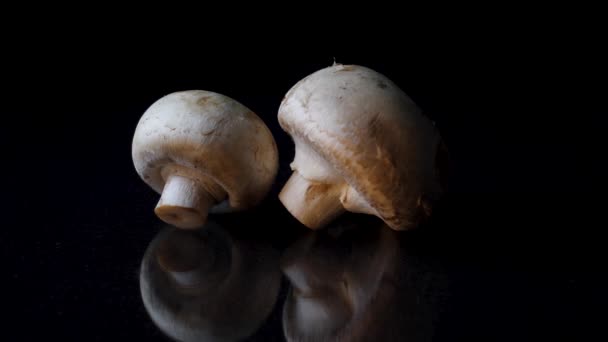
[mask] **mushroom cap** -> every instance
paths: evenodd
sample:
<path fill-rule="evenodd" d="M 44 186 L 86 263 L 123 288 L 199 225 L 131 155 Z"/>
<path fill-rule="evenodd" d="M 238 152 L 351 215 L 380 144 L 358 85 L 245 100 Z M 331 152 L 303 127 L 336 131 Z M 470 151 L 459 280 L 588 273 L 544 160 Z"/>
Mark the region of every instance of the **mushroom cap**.
<path fill-rule="evenodd" d="M 316 72 L 303 79 L 291 88 L 281 103 L 278 115 L 280 126 L 293 137 L 298 150 L 298 143 L 305 144 L 338 173 L 392 229 L 405 229 L 416 221 L 422 196 L 440 192 L 435 169 L 435 156 L 441 140 L 438 130 L 409 97 L 385 76 L 368 68 L 354 65 L 335 65 Z"/>
<path fill-rule="evenodd" d="M 132 155 L 136 170 L 143 180 L 158 193 L 162 193 L 165 182 L 162 172 L 166 166 L 176 166 L 180 175 L 198 179 L 204 177 L 213 181 L 228 194 L 227 200 L 212 207 L 211 212 L 240 210 L 252 206 L 261 200 L 270 188 L 278 169 L 278 154 L 275 142 L 268 128 L 256 114 L 240 103 L 224 95 L 202 90 L 192 90 L 173 93 L 165 96 L 150 106 L 141 118 L 135 132 L 132 147 Z"/>

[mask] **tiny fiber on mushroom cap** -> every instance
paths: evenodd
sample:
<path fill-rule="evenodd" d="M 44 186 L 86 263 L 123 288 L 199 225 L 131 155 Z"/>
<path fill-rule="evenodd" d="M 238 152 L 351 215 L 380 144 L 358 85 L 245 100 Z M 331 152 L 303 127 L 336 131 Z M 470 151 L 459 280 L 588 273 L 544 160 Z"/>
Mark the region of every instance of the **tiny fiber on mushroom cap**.
<path fill-rule="evenodd" d="M 142 116 L 136 129 L 132 145 L 132 156 L 136 170 L 145 182 L 156 191 L 162 194 L 155 210 L 156 215 L 166 222 L 181 228 L 195 228 L 204 225 L 208 212 L 227 212 L 246 209 L 256 204 L 264 198 L 275 178 L 278 166 L 278 154 L 275 142 L 269 130 L 261 119 L 247 107 L 226 96 L 208 91 L 194 90 L 169 94 L 152 104 Z"/>
<path fill-rule="evenodd" d="M 293 174 L 279 195 L 282 204 L 301 222 L 313 230 L 324 226 L 344 211 L 370 214 L 379 217 L 392 229 L 403 230 L 415 226 L 421 216 L 428 212 L 432 201 L 442 192 L 438 177 L 437 157 L 442 145 L 440 134 L 434 125 L 408 96 L 385 76 L 365 67 L 353 65 L 335 65 L 316 72 L 303 79 L 290 89 L 279 107 L 278 117 L 281 127 L 292 136 L 296 149 L 295 158 L 291 165 Z"/>

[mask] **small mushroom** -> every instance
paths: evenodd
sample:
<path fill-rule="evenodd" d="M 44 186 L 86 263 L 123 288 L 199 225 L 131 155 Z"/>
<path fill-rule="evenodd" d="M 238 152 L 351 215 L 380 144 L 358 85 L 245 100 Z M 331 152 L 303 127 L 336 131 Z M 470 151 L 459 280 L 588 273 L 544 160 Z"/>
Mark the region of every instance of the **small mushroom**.
<path fill-rule="evenodd" d="M 279 195 L 280 200 L 290 213 L 306 226 L 313 229 L 321 228 L 344 211 L 374 215 L 380 218 L 392 229 L 404 230 L 415 226 L 421 218 L 429 213 L 432 203 L 442 191 L 439 181 L 440 170 L 438 166 L 444 156 L 440 134 L 434 125 L 407 95 L 385 76 L 365 67 L 353 65 L 335 65 L 316 72 L 303 79 L 290 89 L 281 104 L 278 114 L 279 124 L 293 138 L 295 145 L 295 157 L 291 165 L 293 173 Z"/>
<path fill-rule="evenodd" d="M 278 263 L 279 253 L 267 243 L 239 238 L 219 224 L 208 221 L 203 230 L 187 230 L 171 228 L 163 229 L 149 245 L 143 258 L 140 271 L 140 290 L 144 306 L 152 320 L 165 334 L 179 341 L 231 341 L 242 340 L 253 334 L 272 312 L 278 296 L 281 278 Z"/>
<path fill-rule="evenodd" d="M 149 186 L 162 195 L 155 209 L 155 213 L 161 220 L 181 228 L 194 228 L 204 225 L 209 212 L 227 212 L 246 209 L 261 201 L 268 191 L 276 175 L 278 166 L 278 155 L 276 145 L 270 131 L 259 117 L 249 109 L 231 98 L 210 91 L 194 90 L 172 93 L 158 100 L 143 114 L 136 129 L 132 146 L 132 156 L 137 172 Z"/>

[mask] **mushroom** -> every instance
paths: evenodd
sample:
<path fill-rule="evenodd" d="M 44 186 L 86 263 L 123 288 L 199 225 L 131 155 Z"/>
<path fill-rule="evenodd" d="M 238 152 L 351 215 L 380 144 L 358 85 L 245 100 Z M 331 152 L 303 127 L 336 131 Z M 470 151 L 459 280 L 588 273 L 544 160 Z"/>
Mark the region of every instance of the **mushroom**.
<path fill-rule="evenodd" d="M 380 218 L 392 229 L 404 230 L 415 226 L 422 217 L 429 214 L 432 203 L 442 191 L 439 181 L 440 164 L 445 156 L 441 137 L 433 122 L 427 118 L 410 98 L 391 81 L 379 73 L 365 67 L 353 65 L 335 65 L 316 72 L 303 79 L 290 89 L 280 105 L 278 116 L 281 127 L 293 138 L 295 145 L 295 157 L 291 165 L 293 173 L 279 195 L 280 200 L 290 213 L 302 223 L 312 229 L 321 228 L 344 211 L 374 215 Z"/>
<path fill-rule="evenodd" d="M 137 172 L 149 186 L 162 195 L 155 209 L 155 213 L 161 220 L 181 228 L 194 228 L 204 225 L 209 212 L 228 212 L 246 209 L 261 201 L 268 191 L 277 172 L 278 164 L 278 152 L 270 131 L 261 119 L 247 107 L 228 97 L 208 91 L 194 90 L 173 93 L 163 97 L 150 106 L 140 119 L 133 138 L 132 155 Z"/>
<path fill-rule="evenodd" d="M 153 322 L 167 335 L 180 341 L 231 341 L 240 340 L 252 335 L 271 313 L 275 305 L 279 290 L 281 277 L 278 265 L 278 252 L 266 243 L 238 238 L 218 224 L 208 221 L 203 230 L 186 230 L 171 228 L 163 229 L 149 245 L 143 258 L 140 273 L 140 289 L 143 303 Z"/>

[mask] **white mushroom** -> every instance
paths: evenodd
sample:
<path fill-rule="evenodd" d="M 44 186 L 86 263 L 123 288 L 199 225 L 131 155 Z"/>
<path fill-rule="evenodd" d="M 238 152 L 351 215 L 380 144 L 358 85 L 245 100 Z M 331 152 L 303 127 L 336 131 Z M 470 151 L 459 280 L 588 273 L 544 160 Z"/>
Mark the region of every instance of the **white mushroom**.
<path fill-rule="evenodd" d="M 144 305 L 153 322 L 166 334 L 179 341 L 232 341 L 241 340 L 253 334 L 271 313 L 275 305 L 279 290 L 281 277 L 278 265 L 278 252 L 267 244 L 239 239 L 213 222 L 208 222 L 203 230 L 184 230 L 169 228 L 162 230 L 150 244 L 142 261 L 140 276 L 140 289 Z"/>
<path fill-rule="evenodd" d="M 136 129 L 132 146 L 132 155 L 136 170 L 146 183 L 162 195 L 155 209 L 157 216 L 167 223 L 183 228 L 194 228 L 204 225 L 208 212 L 226 212 L 247 209 L 262 200 L 274 180 L 278 166 L 278 155 L 276 145 L 270 131 L 259 117 L 245 106 L 230 98 L 213 92 L 195 90 L 173 93 L 158 100 L 143 114 Z"/>
<path fill-rule="evenodd" d="M 403 230 L 414 226 L 429 210 L 432 202 L 442 191 L 438 178 L 437 158 L 441 158 L 441 137 L 434 125 L 407 95 L 386 77 L 365 67 L 352 65 L 335 65 L 316 72 L 301 80 L 288 92 L 280 106 L 278 117 L 281 127 L 293 137 L 296 150 L 294 160 L 291 164 L 293 174 L 280 193 L 280 200 L 293 216 L 311 229 L 321 228 L 345 210 L 378 216 L 392 229 Z"/>

